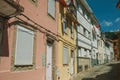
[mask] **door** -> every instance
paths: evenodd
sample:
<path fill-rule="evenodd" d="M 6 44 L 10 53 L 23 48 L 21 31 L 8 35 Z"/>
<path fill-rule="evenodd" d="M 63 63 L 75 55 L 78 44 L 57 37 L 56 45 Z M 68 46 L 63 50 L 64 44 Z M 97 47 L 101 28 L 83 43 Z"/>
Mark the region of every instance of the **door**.
<path fill-rule="evenodd" d="M 52 80 L 52 50 L 53 46 L 51 42 L 47 42 L 47 46 L 46 57 L 46 80 Z"/>
<path fill-rule="evenodd" d="M 70 61 L 71 59 L 70 64 L 71 62 L 70 68 L 71 66 L 70 72 L 72 76 L 74 73 L 74 52 L 75 51 L 71 50 L 71 57 Z"/>

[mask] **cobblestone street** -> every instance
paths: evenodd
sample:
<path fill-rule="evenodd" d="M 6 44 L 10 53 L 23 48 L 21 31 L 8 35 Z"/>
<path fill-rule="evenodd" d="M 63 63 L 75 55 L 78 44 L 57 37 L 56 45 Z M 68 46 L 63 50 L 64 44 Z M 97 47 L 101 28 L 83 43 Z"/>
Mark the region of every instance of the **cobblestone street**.
<path fill-rule="evenodd" d="M 120 80 L 120 62 L 114 62 L 104 65 L 97 66 L 90 70 L 85 72 L 80 72 L 75 79 L 76 80 Z"/>

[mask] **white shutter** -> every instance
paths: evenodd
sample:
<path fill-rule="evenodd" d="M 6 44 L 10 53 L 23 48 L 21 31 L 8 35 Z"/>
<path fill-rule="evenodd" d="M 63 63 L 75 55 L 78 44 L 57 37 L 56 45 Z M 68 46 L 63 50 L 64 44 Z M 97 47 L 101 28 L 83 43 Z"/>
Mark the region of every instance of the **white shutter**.
<path fill-rule="evenodd" d="M 64 47 L 63 48 L 63 64 L 68 64 L 68 48 Z"/>
<path fill-rule="evenodd" d="M 34 36 L 34 32 L 23 27 L 19 26 L 17 26 L 17 35 L 16 44 L 15 59 L 15 65 L 32 65 L 33 61 L 33 48 Z"/>
<path fill-rule="evenodd" d="M 64 32 L 66 32 L 66 25 L 65 20 L 63 23 L 62 21 L 63 31 Z"/>
<path fill-rule="evenodd" d="M 48 0 L 48 12 L 54 19 L 55 17 L 55 0 Z"/>

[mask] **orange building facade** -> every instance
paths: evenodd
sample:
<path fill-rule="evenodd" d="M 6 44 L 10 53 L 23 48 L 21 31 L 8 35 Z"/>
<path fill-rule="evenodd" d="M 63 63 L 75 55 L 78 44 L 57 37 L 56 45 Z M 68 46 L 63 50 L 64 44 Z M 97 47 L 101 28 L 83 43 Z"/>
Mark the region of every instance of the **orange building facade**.
<path fill-rule="evenodd" d="M 113 43 L 114 55 L 114 60 L 116 60 L 116 61 L 120 59 L 119 56 L 120 55 L 118 47 L 119 43 L 118 41 L 120 40 L 117 39 L 112 41 Z"/>
<path fill-rule="evenodd" d="M 57 40 L 57 14 L 57 1 L 53 0 L 54 1 L 48 0 L 1 0 L 0 3 L 0 80 L 53 80 L 55 77 L 55 73 L 57 61 L 56 62 L 55 56 L 57 56 L 57 44 L 56 46 Z"/>

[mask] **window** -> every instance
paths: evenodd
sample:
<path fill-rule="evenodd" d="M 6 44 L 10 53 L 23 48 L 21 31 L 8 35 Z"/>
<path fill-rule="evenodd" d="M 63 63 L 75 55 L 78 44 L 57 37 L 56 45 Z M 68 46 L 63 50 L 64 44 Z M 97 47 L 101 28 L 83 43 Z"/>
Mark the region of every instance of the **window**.
<path fill-rule="evenodd" d="M 81 14 L 83 14 L 83 10 L 81 5 L 78 5 L 79 10 Z"/>
<path fill-rule="evenodd" d="M 78 29 L 77 30 L 80 34 L 80 26 L 77 26 Z"/>
<path fill-rule="evenodd" d="M 86 36 L 88 39 L 88 31 L 86 29 Z"/>
<path fill-rule="evenodd" d="M 96 35 L 95 31 L 92 30 L 93 41 L 94 40 L 96 40 Z"/>
<path fill-rule="evenodd" d="M 74 50 L 71 50 L 71 58 L 74 58 Z"/>
<path fill-rule="evenodd" d="M 102 39 L 101 41 L 101 48 L 102 46 Z"/>
<path fill-rule="evenodd" d="M 78 57 L 82 56 L 81 48 L 78 48 Z"/>
<path fill-rule="evenodd" d="M 84 57 L 87 57 L 87 51 L 88 50 L 84 49 Z"/>
<path fill-rule="evenodd" d="M 83 26 L 80 25 L 80 32 L 82 35 L 84 31 L 83 30 Z"/>
<path fill-rule="evenodd" d="M 91 36 L 89 31 L 88 34 L 88 38 L 91 39 Z"/>
<path fill-rule="evenodd" d="M 63 47 L 63 64 L 68 64 L 68 48 L 67 47 Z"/>
<path fill-rule="evenodd" d="M 88 15 L 88 21 L 90 24 L 90 17 Z"/>
<path fill-rule="evenodd" d="M 88 21 L 87 15 L 85 12 L 85 17 Z"/>
<path fill-rule="evenodd" d="M 86 30 L 87 29 L 83 28 L 83 33 L 85 37 L 86 35 Z"/>
<path fill-rule="evenodd" d="M 70 27 L 71 27 L 71 38 L 74 38 L 74 27 L 72 25 L 72 23 Z"/>
<path fill-rule="evenodd" d="M 48 13 L 51 17 L 55 18 L 55 0 L 48 0 Z"/>
<path fill-rule="evenodd" d="M 86 19 L 86 11 L 84 9 L 83 15 Z"/>
<path fill-rule="evenodd" d="M 100 46 L 100 40 L 98 40 L 98 46 Z"/>
<path fill-rule="evenodd" d="M 66 33 L 67 33 L 67 29 L 68 23 L 65 17 L 62 23 L 63 32 Z"/>
<path fill-rule="evenodd" d="M 15 59 L 14 64 L 17 65 L 33 65 L 33 52 L 34 38 L 34 32 L 33 31 L 18 25 L 17 28 L 16 44 L 15 55 Z"/>

